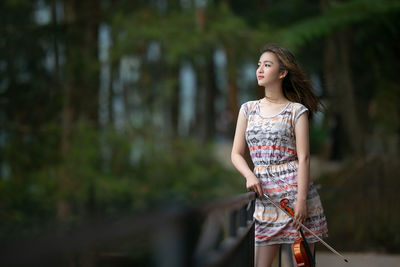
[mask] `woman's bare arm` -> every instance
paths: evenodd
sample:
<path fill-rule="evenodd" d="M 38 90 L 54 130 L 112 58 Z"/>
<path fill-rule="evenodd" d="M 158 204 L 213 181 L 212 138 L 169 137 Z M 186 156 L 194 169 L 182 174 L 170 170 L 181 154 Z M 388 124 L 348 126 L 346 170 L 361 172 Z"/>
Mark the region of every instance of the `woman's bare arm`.
<path fill-rule="evenodd" d="M 236 128 L 232 150 L 231 154 L 231 158 L 232 162 L 235 167 L 246 179 L 246 185 L 247 189 L 251 190 L 257 193 L 262 200 L 262 191 L 261 186 L 259 181 L 249 167 L 244 157 L 245 148 L 246 144 L 245 139 L 245 133 L 247 125 L 247 121 L 243 113 L 239 112 Z"/>
<path fill-rule="evenodd" d="M 298 171 L 298 185 L 297 200 L 295 208 L 295 216 L 300 222 L 304 222 L 307 216 L 307 207 L 306 203 L 308 190 L 310 181 L 309 175 L 310 171 L 310 163 L 309 140 L 309 123 L 308 119 L 307 112 L 303 112 L 298 119 L 295 126 L 296 146 L 298 160 L 299 164 Z"/>

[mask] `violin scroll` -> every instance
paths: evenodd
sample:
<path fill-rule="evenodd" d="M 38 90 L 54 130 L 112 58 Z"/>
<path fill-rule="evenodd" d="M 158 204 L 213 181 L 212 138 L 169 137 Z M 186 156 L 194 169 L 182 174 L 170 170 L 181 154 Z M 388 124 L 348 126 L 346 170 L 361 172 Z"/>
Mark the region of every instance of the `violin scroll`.
<path fill-rule="evenodd" d="M 290 215 L 294 216 L 294 214 L 293 210 L 289 207 L 287 205 L 289 204 L 289 200 L 287 198 L 283 198 L 280 202 L 280 206 L 287 211 Z"/>

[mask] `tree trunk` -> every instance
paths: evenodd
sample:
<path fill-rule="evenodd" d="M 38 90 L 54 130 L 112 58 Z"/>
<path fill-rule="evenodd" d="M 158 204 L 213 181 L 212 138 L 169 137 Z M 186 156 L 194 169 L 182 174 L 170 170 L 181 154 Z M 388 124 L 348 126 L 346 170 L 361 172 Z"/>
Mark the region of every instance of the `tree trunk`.
<path fill-rule="evenodd" d="M 206 139 L 209 140 L 213 138 L 215 134 L 215 122 L 216 118 L 215 109 L 215 100 L 217 93 L 216 77 L 213 57 L 213 53 L 211 52 L 208 59 L 206 67 L 206 84 L 205 88 L 206 92 L 205 99 L 205 126 L 206 126 L 205 135 Z"/>
<path fill-rule="evenodd" d="M 171 84 L 173 84 L 173 88 L 171 88 L 172 92 L 171 97 L 171 124 L 172 134 L 177 137 L 179 130 L 178 131 L 179 124 L 179 115 L 181 103 L 180 94 L 180 89 L 178 80 L 179 78 L 179 67 L 177 66 L 170 66 L 170 74 L 169 79 L 177 79 Z"/>
<path fill-rule="evenodd" d="M 198 139 L 204 142 L 206 138 L 206 134 L 205 129 L 206 129 L 205 110 L 206 95 L 205 76 L 203 63 L 202 65 L 197 64 L 195 65 L 196 79 L 196 88 L 195 109 L 195 113 L 194 132 Z"/>
<path fill-rule="evenodd" d="M 99 17 L 100 9 L 98 1 L 93 0 L 87 1 L 70 0 L 65 2 L 65 18 L 67 27 L 66 36 L 66 64 L 65 87 L 69 89 L 70 100 L 64 103 L 72 106 L 64 108 L 71 110 L 71 118 L 73 122 L 82 119 L 97 127 L 98 123 L 99 101 L 99 71 L 98 48 L 98 41 Z M 68 93 L 64 96 L 68 99 Z"/>
<path fill-rule="evenodd" d="M 55 88 L 59 88 L 60 84 L 59 80 L 60 76 L 59 54 L 58 41 L 58 34 L 53 35 L 53 40 L 54 60 L 54 65 L 53 76 L 55 87 Z M 58 20 L 56 10 L 56 2 L 52 0 L 51 5 L 52 23 L 55 29 L 56 27 L 57 29 Z"/>
<path fill-rule="evenodd" d="M 93 0 L 87 1 L 70 0 L 64 2 L 64 6 L 66 30 L 65 43 L 66 48 L 65 55 L 66 60 L 63 87 L 63 102 L 61 116 L 62 120 L 61 145 L 61 155 L 64 159 L 70 149 L 72 136 L 74 132 L 74 125 L 79 120 L 83 120 L 93 126 L 98 127 L 99 99 L 99 77 L 98 40 L 99 16 L 100 9 L 98 1 Z M 62 220 L 69 216 L 70 210 L 69 204 L 67 199 L 60 199 L 58 206 L 58 217 Z M 71 178 L 69 173 L 66 171 L 60 175 L 60 188 L 64 188 L 64 184 Z M 89 198 L 87 203 L 92 204 L 94 200 Z"/>
<path fill-rule="evenodd" d="M 332 34 L 325 39 L 324 48 L 324 73 L 328 97 L 330 102 L 329 105 L 328 116 L 332 122 L 333 126 L 333 141 L 331 158 L 340 158 L 347 157 L 351 155 L 360 155 L 362 152 L 362 137 L 360 129 L 360 123 L 357 117 L 357 108 L 354 94 L 354 88 L 352 78 L 350 57 L 351 53 L 352 36 L 350 30 L 342 30 Z M 329 4 L 328 0 L 322 0 L 321 5 L 322 9 L 327 9 Z"/>
<path fill-rule="evenodd" d="M 74 85 L 71 73 L 69 69 L 72 64 L 73 59 L 71 51 L 70 46 L 68 46 L 69 34 L 71 25 L 76 20 L 76 16 L 74 8 L 74 5 L 72 1 L 65 1 L 64 7 L 65 13 L 65 24 L 67 24 L 66 43 L 66 73 L 63 84 L 63 97 L 61 117 L 62 121 L 61 144 L 61 155 L 65 156 L 70 146 L 70 142 L 72 129 L 73 112 L 73 108 L 71 104 L 72 93 Z"/>
<path fill-rule="evenodd" d="M 337 80 L 337 87 L 340 100 L 336 103 L 340 104 L 340 115 L 343 121 L 347 137 L 349 138 L 351 151 L 358 156 L 362 153 L 362 139 L 363 137 L 360 130 L 360 123 L 357 117 L 357 106 L 352 78 L 350 57 L 351 53 L 352 36 L 350 32 L 344 31 L 346 32 L 339 32 L 337 38 L 338 45 L 340 53 L 340 63 L 336 66 L 343 66 L 337 68 L 338 77 L 342 77 Z"/>
<path fill-rule="evenodd" d="M 238 115 L 239 110 L 238 93 L 238 88 L 236 82 L 236 66 L 233 52 L 229 46 L 229 45 L 224 46 L 226 54 L 227 61 L 227 65 L 228 93 L 227 97 L 228 107 L 231 113 L 231 117 L 234 118 L 233 122 L 236 122 L 236 119 Z"/>

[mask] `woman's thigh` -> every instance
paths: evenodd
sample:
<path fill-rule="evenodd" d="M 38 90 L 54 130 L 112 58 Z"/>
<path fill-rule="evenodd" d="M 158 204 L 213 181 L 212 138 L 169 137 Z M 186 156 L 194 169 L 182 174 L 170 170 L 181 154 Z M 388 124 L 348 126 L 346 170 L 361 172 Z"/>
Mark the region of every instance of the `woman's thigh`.
<path fill-rule="evenodd" d="M 280 244 L 278 244 L 274 245 L 260 246 L 255 247 L 255 267 L 269 267 L 271 266 L 276 255 L 279 249 Z"/>

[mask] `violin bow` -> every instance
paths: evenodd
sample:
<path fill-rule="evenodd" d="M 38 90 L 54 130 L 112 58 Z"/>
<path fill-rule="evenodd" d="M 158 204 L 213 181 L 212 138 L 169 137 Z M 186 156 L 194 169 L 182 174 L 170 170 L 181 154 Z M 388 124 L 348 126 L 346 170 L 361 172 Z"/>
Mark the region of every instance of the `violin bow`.
<path fill-rule="evenodd" d="M 349 261 L 338 252 L 334 249 L 328 244 L 319 237 L 312 231 L 303 224 L 297 220 L 290 214 L 285 210 L 273 201 L 269 196 L 264 193 L 263 192 L 263 196 L 272 203 L 272 204 L 283 212 L 293 220 L 297 222 L 300 226 L 306 230 L 316 238 L 326 247 L 334 253 L 340 257 L 347 263 Z"/>

